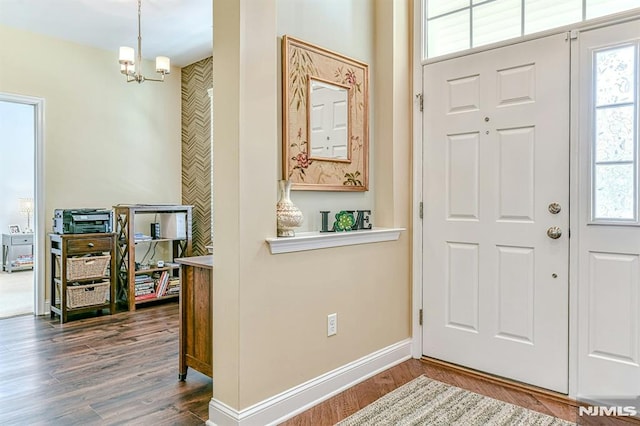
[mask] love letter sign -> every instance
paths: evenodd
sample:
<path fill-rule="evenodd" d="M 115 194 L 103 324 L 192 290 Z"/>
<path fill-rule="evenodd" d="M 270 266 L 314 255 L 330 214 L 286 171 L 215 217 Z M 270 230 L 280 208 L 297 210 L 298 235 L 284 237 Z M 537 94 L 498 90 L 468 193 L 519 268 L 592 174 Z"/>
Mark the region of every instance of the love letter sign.
<path fill-rule="evenodd" d="M 329 227 L 329 217 L 330 211 L 320 211 L 322 220 L 322 224 L 320 232 L 342 232 L 367 229 L 372 229 L 372 225 L 370 222 L 370 218 L 371 210 L 342 210 L 334 215 L 335 219 L 331 227 Z"/>

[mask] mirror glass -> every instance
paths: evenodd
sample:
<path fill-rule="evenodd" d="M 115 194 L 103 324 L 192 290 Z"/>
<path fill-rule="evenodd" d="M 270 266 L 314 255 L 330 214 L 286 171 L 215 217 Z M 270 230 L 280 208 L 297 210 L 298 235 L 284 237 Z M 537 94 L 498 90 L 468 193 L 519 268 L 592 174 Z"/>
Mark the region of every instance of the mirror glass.
<path fill-rule="evenodd" d="M 309 76 L 309 86 L 308 108 L 309 114 L 308 139 L 310 143 L 310 159 L 327 159 L 348 161 L 350 151 L 348 138 L 349 132 L 349 122 L 348 115 L 349 107 L 348 103 L 349 87 L 322 80 Z"/>

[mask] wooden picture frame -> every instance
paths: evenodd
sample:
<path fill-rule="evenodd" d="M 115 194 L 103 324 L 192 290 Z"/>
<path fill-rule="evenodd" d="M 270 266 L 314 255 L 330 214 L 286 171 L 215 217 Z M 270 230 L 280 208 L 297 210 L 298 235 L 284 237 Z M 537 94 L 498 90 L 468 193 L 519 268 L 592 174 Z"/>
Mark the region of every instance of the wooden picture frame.
<path fill-rule="evenodd" d="M 285 35 L 282 39 L 282 143 L 282 159 L 283 179 L 292 181 L 291 190 L 350 191 L 368 191 L 369 150 L 369 108 L 368 65 L 362 62 L 295 38 Z M 311 155 L 311 135 L 312 109 L 310 92 L 312 81 L 318 81 L 347 92 L 345 141 L 347 145 L 341 145 L 341 157 Z"/>

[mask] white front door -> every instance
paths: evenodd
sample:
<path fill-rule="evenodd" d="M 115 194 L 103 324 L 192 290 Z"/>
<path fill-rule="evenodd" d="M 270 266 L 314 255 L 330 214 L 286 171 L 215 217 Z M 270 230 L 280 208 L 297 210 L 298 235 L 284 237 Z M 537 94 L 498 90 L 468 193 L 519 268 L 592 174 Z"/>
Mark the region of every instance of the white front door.
<path fill-rule="evenodd" d="M 578 267 L 578 384 L 579 396 L 588 399 L 619 397 L 637 397 L 640 393 L 640 243 L 639 148 L 640 96 L 638 89 L 640 74 L 640 21 L 636 21 L 580 32 L 574 64 L 579 71 L 578 120 L 578 145 L 580 164 Z"/>
<path fill-rule="evenodd" d="M 347 90 L 341 87 L 320 82 L 315 80 L 311 80 L 312 92 L 310 114 L 310 145 L 312 158 L 348 159 L 348 109 Z"/>
<path fill-rule="evenodd" d="M 568 393 L 569 117 L 569 39 L 561 34 L 423 66 L 425 105 L 423 119 L 423 195 L 424 205 L 423 248 L 423 353 L 427 356 L 564 393 Z"/>

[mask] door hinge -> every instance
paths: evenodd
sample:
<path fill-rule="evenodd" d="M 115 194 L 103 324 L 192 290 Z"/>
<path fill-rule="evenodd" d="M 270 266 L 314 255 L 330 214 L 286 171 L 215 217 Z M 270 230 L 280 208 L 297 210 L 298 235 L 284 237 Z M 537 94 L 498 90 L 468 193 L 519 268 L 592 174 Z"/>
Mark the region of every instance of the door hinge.
<path fill-rule="evenodd" d="M 417 100 L 418 100 L 419 108 L 422 113 L 423 109 L 423 94 L 421 93 L 415 95 Z"/>
<path fill-rule="evenodd" d="M 423 325 L 423 309 L 420 309 L 419 312 L 419 325 Z"/>
<path fill-rule="evenodd" d="M 419 204 L 419 218 L 422 219 L 423 217 L 423 204 L 422 200 Z"/>

